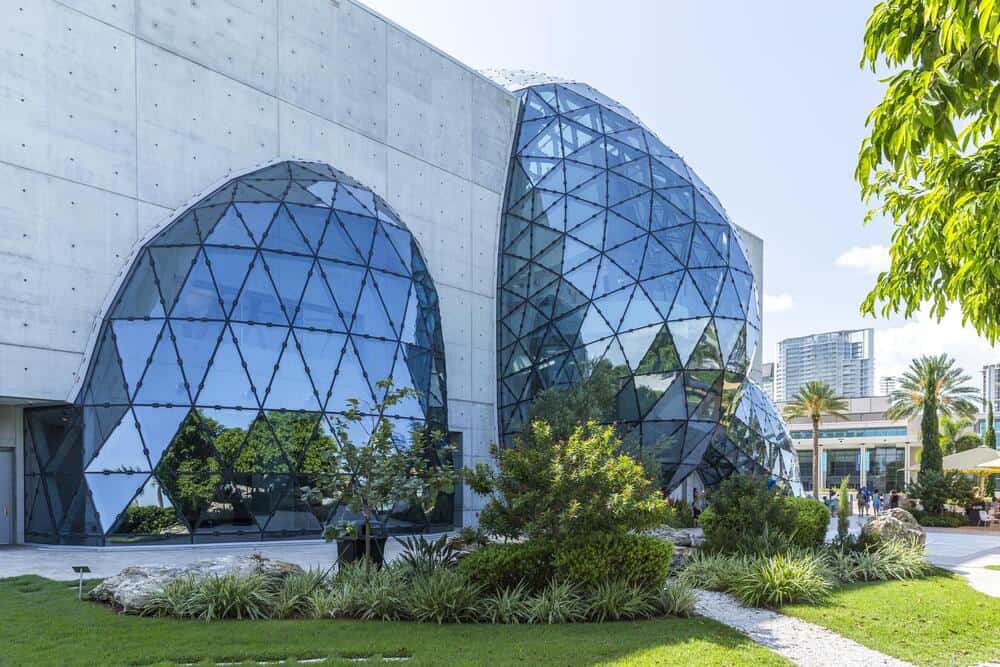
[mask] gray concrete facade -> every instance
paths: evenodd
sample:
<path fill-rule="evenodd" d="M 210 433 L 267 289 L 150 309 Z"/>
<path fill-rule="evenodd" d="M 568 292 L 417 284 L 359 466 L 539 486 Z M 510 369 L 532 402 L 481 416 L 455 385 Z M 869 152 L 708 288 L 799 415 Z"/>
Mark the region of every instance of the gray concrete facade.
<path fill-rule="evenodd" d="M 227 2 L 174 2 L 170 0 L 42 0 L 11 5 L 0 31 L 0 104 L 5 110 L 0 139 L 0 317 L 8 325 L 0 333 L 0 419 L 0 445 L 22 449 L 21 406 L 74 400 L 103 311 L 142 239 L 170 220 L 175 212 L 229 176 L 281 158 L 324 161 L 356 178 L 390 202 L 421 243 L 439 293 L 446 353 L 451 429 L 462 432 L 466 466 L 486 459 L 488 444 L 496 438 L 495 307 L 498 221 L 517 106 L 514 95 L 352 0 L 231 0 Z M 474 521 L 478 503 L 471 493 L 464 493 L 466 521 Z"/>

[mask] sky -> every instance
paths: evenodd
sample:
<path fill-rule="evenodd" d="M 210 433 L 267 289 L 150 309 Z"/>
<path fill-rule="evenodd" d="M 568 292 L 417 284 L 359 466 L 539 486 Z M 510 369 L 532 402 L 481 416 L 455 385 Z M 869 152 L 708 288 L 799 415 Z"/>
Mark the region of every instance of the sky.
<path fill-rule="evenodd" d="M 827 3 L 772 1 L 607 0 L 366 0 L 371 8 L 473 68 L 496 67 L 533 70 L 585 82 L 626 105 L 687 161 L 724 204 L 731 219 L 764 238 L 764 361 L 774 360 L 777 340 L 816 332 L 874 326 L 876 377 L 900 374 L 916 355 L 949 352 L 977 383 L 982 364 L 1000 360 L 1000 353 L 962 324 L 956 308 L 940 323 L 922 314 L 910 320 L 861 317 L 859 306 L 879 271 L 887 267 L 891 227 L 885 220 L 863 225 L 865 210 L 854 176 L 857 152 L 865 132 L 865 117 L 881 98 L 883 87 L 877 76 L 859 67 L 864 25 L 874 3 L 862 0 Z"/>

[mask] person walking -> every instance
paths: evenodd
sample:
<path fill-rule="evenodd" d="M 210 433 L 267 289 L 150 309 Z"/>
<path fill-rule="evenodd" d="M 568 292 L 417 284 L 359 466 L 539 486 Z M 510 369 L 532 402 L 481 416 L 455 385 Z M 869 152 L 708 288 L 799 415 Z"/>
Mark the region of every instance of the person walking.
<path fill-rule="evenodd" d="M 869 516 L 870 496 L 869 488 L 865 487 L 861 489 L 860 494 L 862 498 L 863 506 L 863 516 Z"/>
<path fill-rule="evenodd" d="M 865 508 L 864 497 L 863 489 L 859 489 L 856 495 L 857 512 L 858 516 L 863 516 Z"/>
<path fill-rule="evenodd" d="M 872 497 L 872 502 L 873 512 L 875 516 L 879 516 L 881 509 L 881 498 L 880 493 L 878 488 L 875 488 Z"/>

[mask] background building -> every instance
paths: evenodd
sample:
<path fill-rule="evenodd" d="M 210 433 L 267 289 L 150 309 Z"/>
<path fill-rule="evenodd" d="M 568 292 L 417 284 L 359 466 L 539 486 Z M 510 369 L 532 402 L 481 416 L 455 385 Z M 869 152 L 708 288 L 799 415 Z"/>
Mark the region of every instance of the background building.
<path fill-rule="evenodd" d="M 917 462 L 920 449 L 919 432 L 919 420 L 909 423 L 903 420 L 890 420 L 885 413 L 889 406 L 889 399 L 885 396 L 848 398 L 847 420 L 825 417 L 820 429 L 820 474 L 819 487 L 823 489 L 839 485 L 844 476 L 849 477 L 849 485 L 855 488 L 866 484 L 883 490 L 894 488 L 903 490 L 911 480 L 911 473 L 906 468 Z M 812 430 L 807 416 L 789 420 L 788 426 L 799 461 L 800 475 L 805 490 L 812 490 Z"/>
<path fill-rule="evenodd" d="M 995 414 L 1000 413 L 1000 364 L 987 364 L 982 367 L 981 374 L 981 383 L 982 391 L 981 396 L 983 409 L 992 402 Z"/>
<path fill-rule="evenodd" d="M 870 328 L 859 330 L 849 330 L 821 333 L 786 339 L 779 342 L 776 366 L 775 391 L 776 401 L 789 401 L 802 385 L 810 381 L 823 381 L 830 385 L 838 396 L 847 398 L 870 396 L 874 393 L 874 365 L 873 350 L 874 330 Z"/>
<path fill-rule="evenodd" d="M 138 265 L 146 243 L 228 181 L 283 161 L 299 160 L 332 166 L 385 201 L 419 245 L 436 290 L 446 366 L 447 428 L 460 443 L 463 466 L 487 461 L 489 443 L 497 441 L 496 326 L 499 222 L 518 112 L 517 96 L 353 0 L 243 3 L 177 3 L 163 0 L 111 3 L 69 3 L 40 0 L 11 11 L 0 28 L 0 96 L 5 112 L 0 131 L 0 194 L 2 198 L 0 315 L 7 324 L 0 336 L 0 501 L 15 509 L 0 521 L 0 543 L 25 539 L 25 517 L 42 497 L 52 506 L 53 496 L 89 522 L 97 505 L 121 508 L 129 503 L 121 485 L 108 485 L 116 497 L 96 498 L 85 487 L 60 488 L 59 457 L 25 463 L 25 411 L 46 407 L 107 409 L 81 396 L 117 292 Z M 760 238 L 741 229 L 748 262 L 759 286 L 763 252 Z M 457 521 L 475 523 L 481 500 L 465 490 Z M 26 488 L 26 474 L 53 480 Z M 760 411 L 760 400 L 750 397 L 746 408 Z M 77 528 L 63 522 L 56 530 L 71 534 Z M 100 517 L 102 534 L 115 531 Z"/>
<path fill-rule="evenodd" d="M 762 371 L 760 383 L 759 383 L 762 390 L 772 401 L 775 400 L 775 389 L 774 385 L 775 375 L 775 363 L 770 362 L 762 364 Z"/>
<path fill-rule="evenodd" d="M 878 395 L 886 396 L 890 395 L 897 388 L 897 378 L 894 376 L 884 376 L 879 379 L 878 388 Z"/>

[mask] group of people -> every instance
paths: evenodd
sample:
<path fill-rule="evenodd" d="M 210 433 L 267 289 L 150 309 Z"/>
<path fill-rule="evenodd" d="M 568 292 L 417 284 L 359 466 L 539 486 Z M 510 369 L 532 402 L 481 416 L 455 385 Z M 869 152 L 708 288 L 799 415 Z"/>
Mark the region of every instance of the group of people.
<path fill-rule="evenodd" d="M 857 511 L 859 516 L 879 515 L 886 506 L 887 501 L 890 508 L 898 507 L 899 501 L 899 492 L 893 488 L 887 496 L 877 488 L 862 487 L 856 494 Z M 837 514 L 838 508 L 837 491 L 824 496 L 823 500 L 833 515 Z"/>

